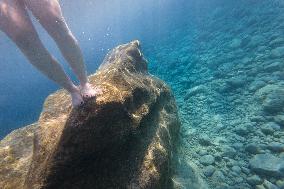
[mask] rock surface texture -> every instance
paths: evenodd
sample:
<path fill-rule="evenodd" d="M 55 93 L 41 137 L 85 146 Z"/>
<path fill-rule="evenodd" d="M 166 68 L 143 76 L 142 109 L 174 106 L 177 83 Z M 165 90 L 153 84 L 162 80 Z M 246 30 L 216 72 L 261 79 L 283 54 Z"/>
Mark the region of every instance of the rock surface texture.
<path fill-rule="evenodd" d="M 173 173 L 173 161 L 176 151 L 175 147 L 178 139 L 178 134 L 180 125 L 174 98 L 171 91 L 164 82 L 150 75 L 147 70 L 147 63 L 140 52 L 138 40 L 128 44 L 119 46 L 110 52 L 96 73 L 88 78 L 92 84 L 102 89 L 103 93 L 94 98 L 87 100 L 85 104 L 80 107 L 72 109 L 69 95 L 63 89 L 49 96 L 45 101 L 43 110 L 37 123 L 15 131 L 2 140 L 0 144 L 0 188 L 56 189 L 73 188 L 87 189 L 128 188 L 163 189 L 172 188 L 171 177 Z"/>

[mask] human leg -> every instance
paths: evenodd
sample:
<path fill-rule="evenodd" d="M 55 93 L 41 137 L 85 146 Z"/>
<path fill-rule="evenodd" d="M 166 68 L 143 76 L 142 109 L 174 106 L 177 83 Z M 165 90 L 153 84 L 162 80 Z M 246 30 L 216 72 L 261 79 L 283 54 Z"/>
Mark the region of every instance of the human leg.
<path fill-rule="evenodd" d="M 2 0 L 0 3 L 0 28 L 8 37 L 12 39 L 19 48 L 28 59 L 33 66 L 34 66 L 45 75 L 52 80 L 64 88 L 71 93 L 73 105 L 77 105 L 82 103 L 82 98 L 77 87 L 73 83 L 66 74 L 58 62 L 51 56 L 43 45 L 38 36 L 26 10 L 24 5 L 21 1 L 17 0 Z"/>
<path fill-rule="evenodd" d="M 67 61 L 73 70 L 80 82 L 81 93 L 84 97 L 88 97 L 95 96 L 96 94 L 102 92 L 98 89 L 94 88 L 88 83 L 86 70 L 84 62 L 82 53 L 78 43 L 76 39 L 68 27 L 62 14 L 61 8 L 58 0 L 24 0 L 26 6 L 30 9 L 34 16 L 38 19 L 41 24 L 55 41 L 57 44 L 64 57 Z"/>

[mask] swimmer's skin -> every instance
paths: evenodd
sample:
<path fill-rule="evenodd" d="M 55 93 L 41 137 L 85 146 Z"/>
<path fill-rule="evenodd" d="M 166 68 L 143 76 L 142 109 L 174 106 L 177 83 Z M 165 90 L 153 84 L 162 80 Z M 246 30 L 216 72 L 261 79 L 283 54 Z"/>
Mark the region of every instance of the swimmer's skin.
<path fill-rule="evenodd" d="M 101 91 L 92 87 L 88 82 L 83 56 L 77 41 L 69 29 L 62 14 L 58 0 L 0 0 L 0 28 L 19 48 L 28 59 L 30 63 L 50 79 L 54 81 L 65 89 L 71 94 L 73 106 L 77 106 L 83 103 L 83 99 L 94 96 Z M 27 9 L 31 11 L 36 18 L 49 34 L 55 41 L 61 52 L 73 70 L 80 82 L 80 86 L 78 88 L 66 74 L 61 66 L 57 61 L 47 50 L 42 43 L 28 15 Z"/>

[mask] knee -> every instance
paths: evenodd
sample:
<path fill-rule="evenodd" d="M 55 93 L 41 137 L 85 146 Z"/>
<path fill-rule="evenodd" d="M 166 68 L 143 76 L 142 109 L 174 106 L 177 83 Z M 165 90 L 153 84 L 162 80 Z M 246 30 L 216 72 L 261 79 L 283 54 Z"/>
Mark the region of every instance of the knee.
<path fill-rule="evenodd" d="M 0 16 L 1 16 L 5 14 L 7 14 L 8 8 L 8 4 L 6 2 L 2 1 L 0 1 Z"/>
<path fill-rule="evenodd" d="M 33 27 L 19 14 L 15 11 L 8 10 L 9 8 L 5 3 L 1 3 L 0 1 L 0 29 L 9 36 L 12 40 L 18 44 L 20 44 L 25 41 L 27 41 L 30 39 L 29 38 L 34 31 Z"/>
<path fill-rule="evenodd" d="M 21 28 L 18 32 L 14 32 L 12 38 L 13 40 L 19 47 L 27 49 L 32 48 L 33 48 L 34 40 L 35 42 L 34 36 L 37 36 L 37 34 L 32 34 L 33 30 L 30 30 L 26 28 Z"/>
<path fill-rule="evenodd" d="M 48 30 L 55 30 L 55 29 L 64 25 L 64 21 L 63 17 L 61 13 L 60 7 L 58 3 L 58 0 L 41 0 L 41 2 L 39 3 L 32 1 L 30 1 L 34 3 L 28 3 L 29 6 L 32 12 L 41 24 Z M 37 1 L 39 0 L 35 0 Z"/>
<path fill-rule="evenodd" d="M 8 12 L 7 8 L 8 10 L 7 4 L 1 1 L 0 2 L 0 29 L 3 30 L 4 26 L 5 19 L 7 16 L 7 10 Z"/>
<path fill-rule="evenodd" d="M 28 48 L 32 48 L 32 44 L 34 43 L 34 36 L 37 36 L 33 27 L 28 27 L 28 26 L 15 23 L 10 23 L 14 25 L 5 33 L 19 46 L 19 47 L 27 49 Z M 15 29 L 10 29 L 13 28 Z"/>

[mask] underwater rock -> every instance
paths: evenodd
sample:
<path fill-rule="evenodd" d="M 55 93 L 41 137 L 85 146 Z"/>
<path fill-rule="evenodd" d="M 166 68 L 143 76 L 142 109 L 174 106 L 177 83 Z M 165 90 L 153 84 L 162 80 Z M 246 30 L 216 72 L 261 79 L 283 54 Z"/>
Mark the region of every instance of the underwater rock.
<path fill-rule="evenodd" d="M 246 83 L 246 81 L 244 77 L 233 77 L 235 78 L 231 78 L 226 81 L 226 83 L 228 87 L 228 88 L 233 89 L 239 88 L 244 86 Z"/>
<path fill-rule="evenodd" d="M 256 184 L 255 189 L 267 189 L 262 185 L 257 185 Z"/>
<path fill-rule="evenodd" d="M 276 115 L 278 116 L 274 116 L 276 117 L 274 118 L 276 123 L 280 124 L 280 126 L 284 127 L 284 115 Z"/>
<path fill-rule="evenodd" d="M 264 69 L 265 71 L 270 73 L 278 71 L 282 69 L 283 69 L 284 66 L 283 63 L 279 62 L 276 62 L 272 63 L 264 67 Z"/>
<path fill-rule="evenodd" d="M 271 128 L 276 131 L 279 131 L 281 129 L 280 125 L 279 125 L 276 123 L 272 122 L 268 122 L 267 124 L 266 122 L 266 126 Z"/>
<path fill-rule="evenodd" d="M 201 135 L 199 138 L 199 143 L 204 146 L 207 146 L 212 145 L 211 139 L 212 140 L 208 135 L 204 134 L 205 135 Z"/>
<path fill-rule="evenodd" d="M 264 125 L 262 125 L 261 128 L 262 133 L 264 133 L 266 135 L 273 135 L 274 131 L 274 129 L 268 125 L 266 124 Z"/>
<path fill-rule="evenodd" d="M 36 126 L 28 127 L 16 131 L 16 136 L 12 134 L 1 141 L 0 152 L 1 161 L 0 174 L 0 188 L 15 189 L 25 188 L 29 189 L 80 188 L 88 189 L 103 188 L 141 188 L 154 189 L 158 188 L 169 189 L 173 186 L 171 179 L 173 172 L 176 149 L 180 124 L 174 97 L 168 86 L 162 81 L 148 73 L 147 64 L 140 51 L 138 40 L 127 44 L 119 46 L 109 53 L 96 73 L 89 78 L 91 84 L 102 89 L 103 93 L 86 101 L 82 106 L 72 109 L 70 97 L 65 90 L 60 90 L 48 97 L 44 103 L 44 107 Z"/>
<path fill-rule="evenodd" d="M 247 35 L 247 36 L 244 37 L 241 42 L 241 47 L 245 47 L 246 46 L 250 43 L 251 39 L 251 37 Z"/>
<path fill-rule="evenodd" d="M 283 45 L 284 43 L 284 38 L 282 37 L 277 37 L 277 38 L 271 41 L 270 40 L 269 46 L 271 47 L 275 47 L 281 45 Z"/>
<path fill-rule="evenodd" d="M 283 189 L 284 187 L 284 180 L 278 180 L 277 179 L 276 184 L 280 189 Z"/>
<path fill-rule="evenodd" d="M 234 158 L 236 156 L 237 152 L 235 149 L 229 146 L 224 146 L 222 150 L 223 150 L 222 156 L 225 157 Z"/>
<path fill-rule="evenodd" d="M 279 189 L 277 186 L 270 182 L 266 180 L 265 179 L 263 184 L 265 188 L 266 189 Z"/>
<path fill-rule="evenodd" d="M 261 152 L 261 150 L 260 146 L 254 143 L 251 143 L 249 144 L 245 147 L 245 151 L 252 154 L 257 154 Z"/>
<path fill-rule="evenodd" d="M 264 111 L 269 114 L 277 114 L 284 111 L 284 93 L 283 84 L 277 85 L 272 85 L 270 84 L 263 87 L 256 92 L 256 96 L 261 103 Z"/>
<path fill-rule="evenodd" d="M 207 177 L 211 177 L 216 169 L 213 165 L 208 165 L 210 166 L 206 166 L 203 170 L 203 174 Z"/>
<path fill-rule="evenodd" d="M 284 175 L 284 158 L 279 158 L 271 154 L 256 154 L 250 161 L 250 166 L 253 171 L 260 175 L 268 176 L 269 177 L 283 177 Z"/>
<path fill-rule="evenodd" d="M 246 136 L 250 133 L 247 127 L 246 127 L 242 125 L 238 126 L 235 128 L 236 135 L 237 134 L 241 136 Z"/>
<path fill-rule="evenodd" d="M 213 181 L 214 179 L 215 181 L 220 183 L 221 181 L 221 183 L 225 181 L 226 179 L 222 171 L 218 170 L 214 172 L 212 176 L 213 177 Z"/>
<path fill-rule="evenodd" d="M 232 171 L 236 173 L 236 174 L 240 174 L 241 172 L 241 168 L 238 166 L 236 165 L 232 167 Z"/>
<path fill-rule="evenodd" d="M 247 180 L 248 183 L 253 186 L 261 184 L 263 181 L 258 175 L 255 175 L 248 177 Z"/>
<path fill-rule="evenodd" d="M 209 189 L 208 185 L 206 183 L 202 178 L 200 175 L 200 172 L 198 168 L 194 163 L 185 161 L 184 159 L 179 159 L 177 165 L 176 173 L 173 177 L 174 189 Z"/>
<path fill-rule="evenodd" d="M 239 48 L 241 46 L 242 40 L 238 38 L 234 39 L 233 39 L 230 45 L 231 48 L 234 49 Z"/>
<path fill-rule="evenodd" d="M 188 89 L 184 98 L 184 100 L 188 100 L 189 99 L 193 96 L 197 96 L 195 95 L 202 93 L 206 93 L 207 89 L 206 86 L 202 85 L 197 85 L 199 86 L 196 86 L 192 88 Z"/>
<path fill-rule="evenodd" d="M 267 148 L 272 151 L 275 152 L 284 152 L 284 144 L 277 142 L 273 142 L 269 144 Z"/>
<path fill-rule="evenodd" d="M 201 164 L 205 165 L 209 165 L 214 164 L 215 160 L 215 158 L 211 155 L 205 155 L 201 157 L 199 161 L 200 161 Z"/>
<path fill-rule="evenodd" d="M 29 167 L 32 157 L 33 145 L 34 133 L 38 131 L 38 124 L 36 123 L 31 125 L 15 130 L 8 135 L 2 140 L 0 142 L 0 188 L 15 189 L 19 188 L 20 189 L 24 188 L 24 183 Z"/>
<path fill-rule="evenodd" d="M 266 84 L 264 81 L 260 80 L 257 80 L 253 81 L 250 85 L 249 90 L 253 92 L 265 86 Z"/>
<path fill-rule="evenodd" d="M 284 89 L 276 89 L 278 90 L 274 90 L 272 93 L 268 94 L 268 95 L 263 104 L 264 110 L 271 113 L 277 112 L 281 112 L 284 108 Z"/>
<path fill-rule="evenodd" d="M 250 43 L 248 45 L 253 48 L 254 47 L 256 47 L 263 43 L 265 40 L 263 37 L 264 36 L 258 35 L 256 35 L 252 37 Z"/>
<path fill-rule="evenodd" d="M 282 47 L 278 47 L 272 50 L 271 53 L 272 57 L 276 58 L 280 58 L 284 56 L 284 46 L 280 46 Z"/>

